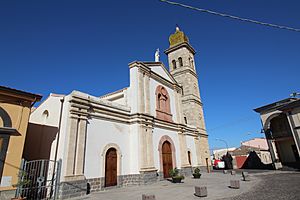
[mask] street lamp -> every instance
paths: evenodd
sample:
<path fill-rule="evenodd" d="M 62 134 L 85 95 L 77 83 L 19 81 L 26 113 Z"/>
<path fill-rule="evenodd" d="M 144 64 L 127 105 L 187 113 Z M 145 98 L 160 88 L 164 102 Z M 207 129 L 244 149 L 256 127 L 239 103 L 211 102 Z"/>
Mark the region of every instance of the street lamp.
<path fill-rule="evenodd" d="M 226 141 L 222 139 L 218 138 L 215 138 L 215 140 L 218 140 L 224 142 L 226 145 L 227 153 L 228 151 L 228 145 Z"/>

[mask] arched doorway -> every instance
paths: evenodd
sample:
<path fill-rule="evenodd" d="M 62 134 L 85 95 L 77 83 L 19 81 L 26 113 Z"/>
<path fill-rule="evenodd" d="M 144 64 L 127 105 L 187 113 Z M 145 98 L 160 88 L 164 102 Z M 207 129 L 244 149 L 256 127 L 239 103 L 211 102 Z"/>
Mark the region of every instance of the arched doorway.
<path fill-rule="evenodd" d="M 117 185 L 117 152 L 115 148 L 111 148 L 106 152 L 105 167 L 105 187 L 113 186 Z"/>
<path fill-rule="evenodd" d="M 172 153 L 171 146 L 170 142 L 166 141 L 165 141 L 162 146 L 162 156 L 163 166 L 163 170 L 164 178 L 168 178 L 170 177 L 169 172 L 170 169 L 173 169 L 172 158 Z"/>

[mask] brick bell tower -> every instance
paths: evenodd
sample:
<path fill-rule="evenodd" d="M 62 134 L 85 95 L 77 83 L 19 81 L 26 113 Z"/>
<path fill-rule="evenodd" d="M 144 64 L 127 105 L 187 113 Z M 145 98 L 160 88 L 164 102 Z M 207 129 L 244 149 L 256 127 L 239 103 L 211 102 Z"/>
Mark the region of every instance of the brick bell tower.
<path fill-rule="evenodd" d="M 169 68 L 170 73 L 182 88 L 183 90 L 182 98 L 182 103 L 183 117 L 184 121 L 182 123 L 192 126 L 196 127 L 199 134 L 199 143 L 201 151 L 201 166 L 206 165 L 207 162 L 210 163 L 209 151 L 208 142 L 208 137 L 206 131 L 204 118 L 203 111 L 203 107 L 200 95 L 198 80 L 194 59 L 195 52 L 194 48 L 190 45 L 188 37 L 177 26 L 174 34 L 170 35 L 169 40 L 170 47 L 164 52 L 168 56 Z"/>

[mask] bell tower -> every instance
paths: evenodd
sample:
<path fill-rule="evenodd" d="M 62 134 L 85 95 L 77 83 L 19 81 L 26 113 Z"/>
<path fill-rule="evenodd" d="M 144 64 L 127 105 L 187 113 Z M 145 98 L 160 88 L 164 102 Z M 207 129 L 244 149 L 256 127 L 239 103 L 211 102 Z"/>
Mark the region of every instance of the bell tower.
<path fill-rule="evenodd" d="M 203 107 L 200 95 L 199 87 L 198 82 L 198 76 L 196 70 L 194 59 L 195 52 L 194 48 L 190 45 L 188 37 L 177 26 L 175 33 L 170 35 L 169 40 L 170 47 L 164 51 L 168 57 L 169 66 L 169 70 L 171 74 L 178 83 L 183 89 L 183 93 L 181 98 L 181 102 L 183 113 L 184 121 L 182 122 L 188 125 L 193 126 L 197 129 L 198 134 L 200 135 L 198 143 L 200 149 L 201 159 L 201 165 L 205 165 L 209 160 L 209 154 L 208 139 L 206 131 L 204 118 L 203 111 Z"/>

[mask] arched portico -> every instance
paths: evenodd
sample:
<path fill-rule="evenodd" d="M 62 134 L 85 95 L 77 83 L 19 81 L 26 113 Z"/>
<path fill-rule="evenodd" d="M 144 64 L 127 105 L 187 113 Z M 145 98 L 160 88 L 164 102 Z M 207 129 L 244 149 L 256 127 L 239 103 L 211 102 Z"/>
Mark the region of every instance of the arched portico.
<path fill-rule="evenodd" d="M 264 131 L 266 131 L 270 129 L 271 121 L 273 118 L 277 117 L 281 114 L 283 113 L 281 112 L 278 112 L 274 113 L 267 117 L 268 118 L 264 120 L 263 123 L 263 127 Z"/>
<path fill-rule="evenodd" d="M 7 127 L 11 128 L 12 126 L 12 122 L 10 117 L 8 113 L 1 107 L 0 108 L 0 118 L 2 119 L 3 123 L 3 127 Z"/>
<path fill-rule="evenodd" d="M 293 136 L 292 129 L 287 116 L 286 113 L 282 112 L 277 112 L 272 114 L 266 118 L 267 119 L 263 121 L 263 127 L 265 132 L 269 147 L 272 159 L 274 163 L 279 162 L 280 162 L 285 165 L 293 165 L 293 163 L 298 162 L 299 162 L 299 156 Z"/>

